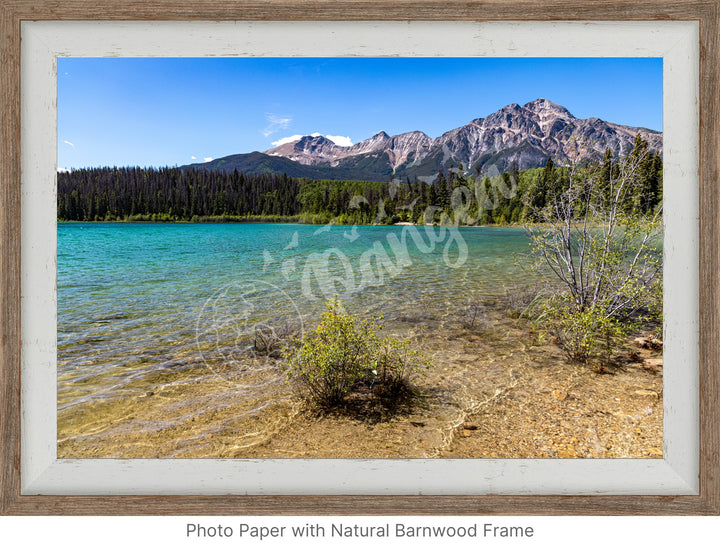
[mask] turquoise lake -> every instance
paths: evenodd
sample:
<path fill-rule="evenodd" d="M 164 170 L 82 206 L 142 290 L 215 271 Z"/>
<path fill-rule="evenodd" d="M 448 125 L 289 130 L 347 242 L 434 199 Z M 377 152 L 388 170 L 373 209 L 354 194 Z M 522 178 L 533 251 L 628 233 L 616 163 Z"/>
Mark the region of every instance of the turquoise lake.
<path fill-rule="evenodd" d="M 523 269 L 529 249 L 525 231 L 512 228 L 456 228 L 397 226 L 320 226 L 293 224 L 58 223 L 58 394 L 60 407 L 112 395 L 113 389 L 154 370 L 178 367 L 208 359 L 212 350 L 223 353 L 252 346 L 253 331 L 272 331 L 288 323 L 307 331 L 323 310 L 325 301 L 337 294 L 351 313 L 383 315 L 388 330 L 399 330 L 430 319 L 440 325 L 445 317 L 458 315 L 474 299 L 501 294 L 507 288 L 533 278 Z"/>

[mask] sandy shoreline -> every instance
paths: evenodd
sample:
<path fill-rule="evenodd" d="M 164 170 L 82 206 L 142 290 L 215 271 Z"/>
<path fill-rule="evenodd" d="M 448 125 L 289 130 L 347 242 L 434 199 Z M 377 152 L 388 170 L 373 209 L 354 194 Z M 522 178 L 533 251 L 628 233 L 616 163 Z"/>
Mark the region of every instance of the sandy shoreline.
<path fill-rule="evenodd" d="M 523 322 L 496 315 L 480 328 L 469 329 L 446 321 L 418 324 L 407 337 L 433 359 L 436 365 L 419 385 L 423 396 L 411 409 L 374 419 L 333 415 L 319 416 L 307 411 L 288 387 L 277 365 L 277 379 L 261 394 L 246 393 L 253 383 L 216 365 L 211 371 L 204 363 L 191 364 L 180 370 L 162 370 L 126 385 L 117 397 L 103 401 L 81 403 L 62 410 L 58 416 L 58 458 L 495 458 L 654 458 L 662 455 L 662 368 L 648 369 L 642 361 L 662 354 L 637 348 L 634 362 L 626 361 L 612 373 L 598 374 L 587 366 L 569 364 L 554 344 L 541 341 Z"/>

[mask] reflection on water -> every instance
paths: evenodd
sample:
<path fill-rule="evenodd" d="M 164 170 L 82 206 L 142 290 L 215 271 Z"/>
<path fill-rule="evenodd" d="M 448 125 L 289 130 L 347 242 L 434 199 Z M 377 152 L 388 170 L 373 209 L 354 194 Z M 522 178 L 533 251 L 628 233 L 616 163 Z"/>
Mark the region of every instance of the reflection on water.
<path fill-rule="evenodd" d="M 85 401 L 108 398 L 132 381 L 165 371 L 192 370 L 202 366 L 253 362 L 251 348 L 259 327 L 268 332 L 286 326 L 309 329 L 323 310 L 324 300 L 337 293 L 350 312 L 382 315 L 389 332 L 414 333 L 422 327 L 440 331 L 445 321 L 461 314 L 470 300 L 501 294 L 506 286 L 528 279 L 519 262 L 529 250 L 523 229 L 493 228 L 465 228 L 457 229 L 402 227 L 359 227 L 280 224 L 108 224 L 59 223 L 58 228 L 58 402 L 60 409 Z"/>

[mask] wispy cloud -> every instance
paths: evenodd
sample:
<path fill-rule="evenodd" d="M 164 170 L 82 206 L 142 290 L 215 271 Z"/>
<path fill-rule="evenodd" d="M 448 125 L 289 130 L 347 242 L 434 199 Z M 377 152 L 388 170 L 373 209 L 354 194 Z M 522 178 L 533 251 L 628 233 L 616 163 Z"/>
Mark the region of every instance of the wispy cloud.
<path fill-rule="evenodd" d="M 210 157 L 204 157 L 204 162 L 208 162 L 213 161 L 214 158 Z"/>
<path fill-rule="evenodd" d="M 69 141 L 65 140 L 63 140 L 63 144 L 64 143 L 72 147 L 73 148 L 75 148 L 75 145 Z"/>
<path fill-rule="evenodd" d="M 289 126 L 292 121 L 292 117 L 282 117 L 275 114 L 270 113 L 266 113 L 265 116 L 268 123 L 267 127 L 262 131 L 264 136 L 267 137 L 271 135 L 280 130 L 285 129 Z"/>
<path fill-rule="evenodd" d="M 196 156 L 192 155 L 191 158 L 191 160 L 196 160 L 197 158 Z"/>

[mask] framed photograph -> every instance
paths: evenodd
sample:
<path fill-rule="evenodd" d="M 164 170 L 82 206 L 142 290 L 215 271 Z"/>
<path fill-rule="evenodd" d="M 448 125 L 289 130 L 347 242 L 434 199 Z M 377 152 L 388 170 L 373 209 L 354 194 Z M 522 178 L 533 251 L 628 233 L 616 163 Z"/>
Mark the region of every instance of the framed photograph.
<path fill-rule="evenodd" d="M 514 4 L 510 2 L 234 2 L 50 3 L 9 0 L 2 6 L 2 153 L 0 165 L 1 478 L 2 514 L 693 514 L 720 514 L 718 478 L 718 227 L 718 1 L 698 1 Z"/>

